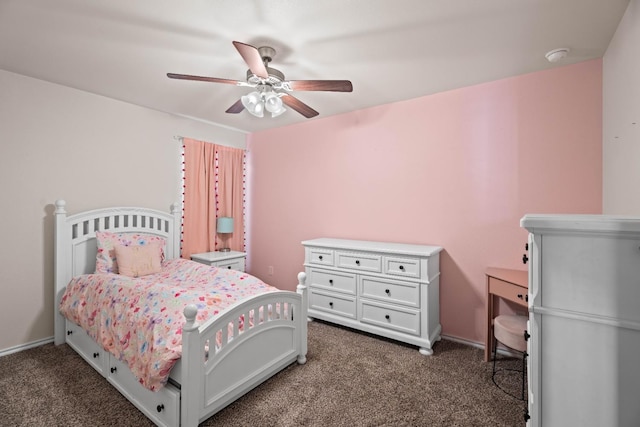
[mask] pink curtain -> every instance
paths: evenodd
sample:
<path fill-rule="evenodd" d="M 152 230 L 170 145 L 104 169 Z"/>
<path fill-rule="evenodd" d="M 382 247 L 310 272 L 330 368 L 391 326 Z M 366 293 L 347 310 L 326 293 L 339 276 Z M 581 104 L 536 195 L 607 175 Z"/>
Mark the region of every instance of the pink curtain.
<path fill-rule="evenodd" d="M 216 232 L 216 219 L 220 216 L 231 216 L 234 220 L 234 233 L 226 237 L 226 244 L 233 250 L 244 251 L 244 150 L 217 145 L 184 137 L 183 141 L 184 155 L 184 203 L 181 257 L 189 259 L 192 254 L 213 251 L 222 247 L 222 241 Z"/>
<path fill-rule="evenodd" d="M 214 245 L 210 244 L 215 238 L 215 200 L 208 195 L 215 193 L 215 180 L 214 167 L 215 149 L 214 145 L 200 141 L 184 138 L 183 142 L 184 154 L 184 201 L 182 243 L 181 257 L 189 259 L 192 253 L 208 252 Z"/>
<path fill-rule="evenodd" d="M 245 250 L 244 226 L 244 150 L 235 148 L 216 145 L 217 171 L 217 217 L 232 217 L 234 221 L 234 232 L 229 236 L 224 236 L 226 245 L 232 250 L 241 251 Z M 222 236 L 218 236 L 217 244 L 217 248 L 224 247 L 223 243 Z"/>

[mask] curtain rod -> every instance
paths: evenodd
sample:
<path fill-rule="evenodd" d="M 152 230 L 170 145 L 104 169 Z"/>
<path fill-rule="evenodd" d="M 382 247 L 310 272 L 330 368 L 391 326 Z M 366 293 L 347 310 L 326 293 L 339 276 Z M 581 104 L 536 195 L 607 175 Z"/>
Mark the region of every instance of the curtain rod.
<path fill-rule="evenodd" d="M 185 137 L 178 135 L 174 135 L 173 138 L 175 140 L 182 142 Z M 247 153 L 250 151 L 246 148 L 242 150 L 245 151 Z M 238 147 L 233 147 L 236 148 Z M 224 145 L 223 143 L 222 145 Z"/>

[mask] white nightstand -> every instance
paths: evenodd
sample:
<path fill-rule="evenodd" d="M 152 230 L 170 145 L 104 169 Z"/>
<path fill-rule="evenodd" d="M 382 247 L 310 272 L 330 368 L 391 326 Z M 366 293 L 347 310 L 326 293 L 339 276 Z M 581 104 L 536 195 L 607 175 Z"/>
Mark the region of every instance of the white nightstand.
<path fill-rule="evenodd" d="M 216 251 L 214 252 L 200 253 L 191 255 L 192 260 L 200 263 L 218 267 L 219 268 L 226 268 L 245 272 L 245 263 L 246 253 L 244 252 L 233 251 L 221 252 Z"/>

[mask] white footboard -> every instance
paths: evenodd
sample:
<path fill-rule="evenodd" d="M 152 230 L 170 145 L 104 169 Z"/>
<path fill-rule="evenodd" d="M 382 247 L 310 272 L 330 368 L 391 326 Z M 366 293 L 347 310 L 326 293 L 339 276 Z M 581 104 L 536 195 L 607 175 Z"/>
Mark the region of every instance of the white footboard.
<path fill-rule="evenodd" d="M 202 421 L 229 404 L 296 360 L 301 364 L 306 363 L 307 343 L 307 289 L 305 285 L 306 275 L 300 272 L 297 292 L 279 291 L 262 294 L 229 307 L 222 315 L 201 325 L 195 323 L 197 308 L 192 305 L 185 309 L 186 324 L 183 329 L 182 346 L 181 423 L 182 427 L 195 427 Z"/>

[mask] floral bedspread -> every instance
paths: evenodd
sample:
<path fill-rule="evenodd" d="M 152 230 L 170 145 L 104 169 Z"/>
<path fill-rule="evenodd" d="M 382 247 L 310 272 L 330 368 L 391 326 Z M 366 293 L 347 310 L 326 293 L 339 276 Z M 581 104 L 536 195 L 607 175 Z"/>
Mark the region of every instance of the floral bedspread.
<path fill-rule="evenodd" d="M 60 311 L 67 318 L 84 328 L 93 339 L 105 349 L 127 364 L 143 386 L 151 390 L 157 390 L 167 382 L 170 370 L 181 356 L 182 328 L 185 322 L 183 311 L 188 304 L 195 304 L 198 308 L 197 322 L 201 323 L 214 316 L 233 303 L 253 295 L 278 290 L 248 274 L 228 269 L 220 269 L 182 259 L 173 259 L 165 262 L 160 273 L 134 278 L 111 273 L 81 275 L 71 280 L 61 300 Z"/>

